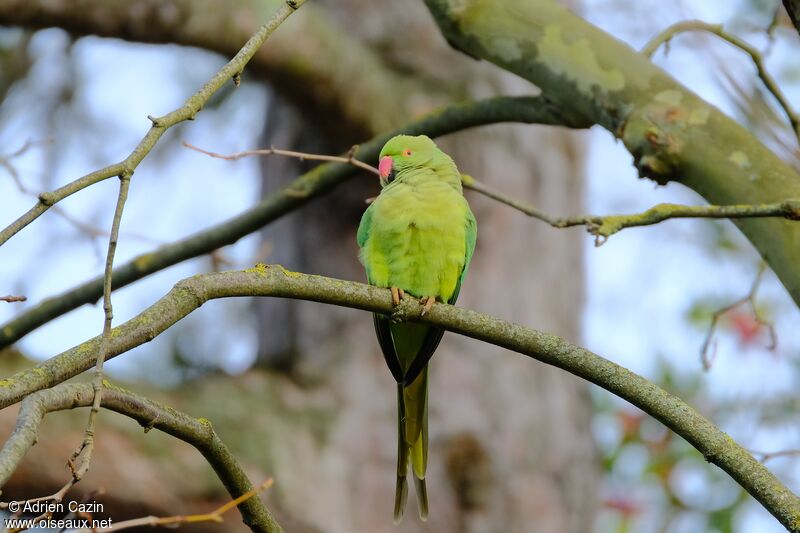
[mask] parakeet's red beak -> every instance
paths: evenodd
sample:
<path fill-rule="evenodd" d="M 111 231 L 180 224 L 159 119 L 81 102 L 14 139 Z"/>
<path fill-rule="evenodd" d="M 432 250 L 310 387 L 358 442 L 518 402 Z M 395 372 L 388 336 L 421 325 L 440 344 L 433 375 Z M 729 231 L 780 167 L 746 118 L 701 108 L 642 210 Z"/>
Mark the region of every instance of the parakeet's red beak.
<path fill-rule="evenodd" d="M 392 172 L 393 162 L 392 158 L 389 156 L 385 156 L 380 159 L 378 168 L 381 179 L 385 180 L 389 177 Z"/>

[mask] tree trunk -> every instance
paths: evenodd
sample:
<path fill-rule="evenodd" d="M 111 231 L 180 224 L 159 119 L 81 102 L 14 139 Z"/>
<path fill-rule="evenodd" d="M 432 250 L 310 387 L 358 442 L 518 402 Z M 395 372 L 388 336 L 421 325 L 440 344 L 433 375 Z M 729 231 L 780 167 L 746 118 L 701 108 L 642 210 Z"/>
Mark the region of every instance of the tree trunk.
<path fill-rule="evenodd" d="M 498 353 L 502 350 L 447 334 L 431 364 L 430 407 L 431 448 L 428 476 L 431 516 L 426 524 L 415 518 L 413 495 L 400 531 L 581 532 L 590 530 L 597 507 L 599 475 L 590 429 L 590 406 L 585 386 L 563 372 Z M 262 358 L 290 369 L 293 382 L 283 393 L 305 405 L 327 404 L 324 437 L 320 438 L 314 416 L 274 443 L 269 450 L 282 508 L 322 531 L 399 531 L 391 522 L 396 444 L 395 385 L 380 353 L 369 316 L 347 310 L 324 308 L 304 302 L 258 301 L 262 325 Z M 524 216 L 477 195 L 468 196 L 479 223 L 478 248 L 458 303 L 577 340 L 583 299 L 582 232 L 557 230 L 533 223 Z M 387 78 L 401 72 L 427 81 L 425 91 L 397 93 L 397 109 L 387 110 L 389 116 L 410 117 L 440 101 L 480 95 L 531 92 L 530 85 L 491 66 L 453 55 L 420 4 L 384 4 L 379 7 L 363 0 L 350 0 L 329 11 L 350 34 L 381 53 Z M 511 194 L 561 213 L 581 212 L 581 145 L 574 134 L 550 128 L 496 126 L 453 136 L 439 142 L 462 170 Z M 298 270 L 364 280 L 363 270 L 357 261 L 355 230 L 365 206 L 363 199 L 379 192 L 373 177 L 344 186 L 333 195 L 265 229 L 271 252 L 268 260 Z M 302 150 L 344 141 L 309 136 L 324 135 L 296 111 L 272 110 L 263 145 Z M 263 191 L 268 192 L 301 170 L 297 162 L 266 160 Z M 381 107 L 363 114 L 382 114 Z"/>

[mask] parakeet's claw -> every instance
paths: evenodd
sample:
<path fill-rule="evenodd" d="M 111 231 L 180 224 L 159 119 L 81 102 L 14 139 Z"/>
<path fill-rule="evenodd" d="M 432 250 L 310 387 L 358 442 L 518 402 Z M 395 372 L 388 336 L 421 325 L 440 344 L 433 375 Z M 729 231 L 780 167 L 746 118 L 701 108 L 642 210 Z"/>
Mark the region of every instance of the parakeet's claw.
<path fill-rule="evenodd" d="M 398 305 L 393 311 L 390 316 L 390 322 L 395 325 L 402 323 L 406 321 L 406 312 L 404 308 Z"/>
<path fill-rule="evenodd" d="M 404 322 L 406 318 L 404 309 L 400 305 L 402 300 L 405 296 L 405 293 L 403 289 L 398 287 L 390 287 L 392 301 L 394 308 L 390 319 L 392 324 L 398 324 Z"/>
<path fill-rule="evenodd" d="M 423 305 L 423 308 L 421 312 L 421 316 L 425 316 L 430 310 L 435 302 L 436 298 L 432 296 L 423 297 L 420 301 Z"/>
<path fill-rule="evenodd" d="M 392 297 L 392 302 L 394 306 L 398 306 L 403 298 L 404 298 L 405 294 L 403 289 L 398 287 L 391 287 L 390 289 Z"/>

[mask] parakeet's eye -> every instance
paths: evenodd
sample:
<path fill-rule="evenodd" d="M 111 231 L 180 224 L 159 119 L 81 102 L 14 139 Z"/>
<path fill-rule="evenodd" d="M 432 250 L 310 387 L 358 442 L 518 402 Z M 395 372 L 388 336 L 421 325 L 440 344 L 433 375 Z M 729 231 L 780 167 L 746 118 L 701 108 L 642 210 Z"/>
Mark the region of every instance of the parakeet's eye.
<path fill-rule="evenodd" d="M 412 151 L 409 149 L 405 149 L 403 152 L 403 156 L 407 157 L 412 155 Z"/>

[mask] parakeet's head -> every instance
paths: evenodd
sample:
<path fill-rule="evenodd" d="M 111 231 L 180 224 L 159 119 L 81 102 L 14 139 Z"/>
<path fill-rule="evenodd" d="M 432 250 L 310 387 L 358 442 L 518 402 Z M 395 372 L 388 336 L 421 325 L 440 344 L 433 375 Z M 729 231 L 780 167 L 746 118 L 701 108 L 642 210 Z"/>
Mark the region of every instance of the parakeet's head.
<path fill-rule="evenodd" d="M 402 180 L 404 175 L 408 175 L 407 171 L 417 169 L 431 169 L 443 180 L 452 181 L 460 186 L 460 176 L 451 158 L 439 149 L 431 139 L 424 135 L 417 136 L 399 135 L 392 138 L 384 145 L 379 157 L 379 170 L 382 186 L 392 183 L 396 179 Z"/>

